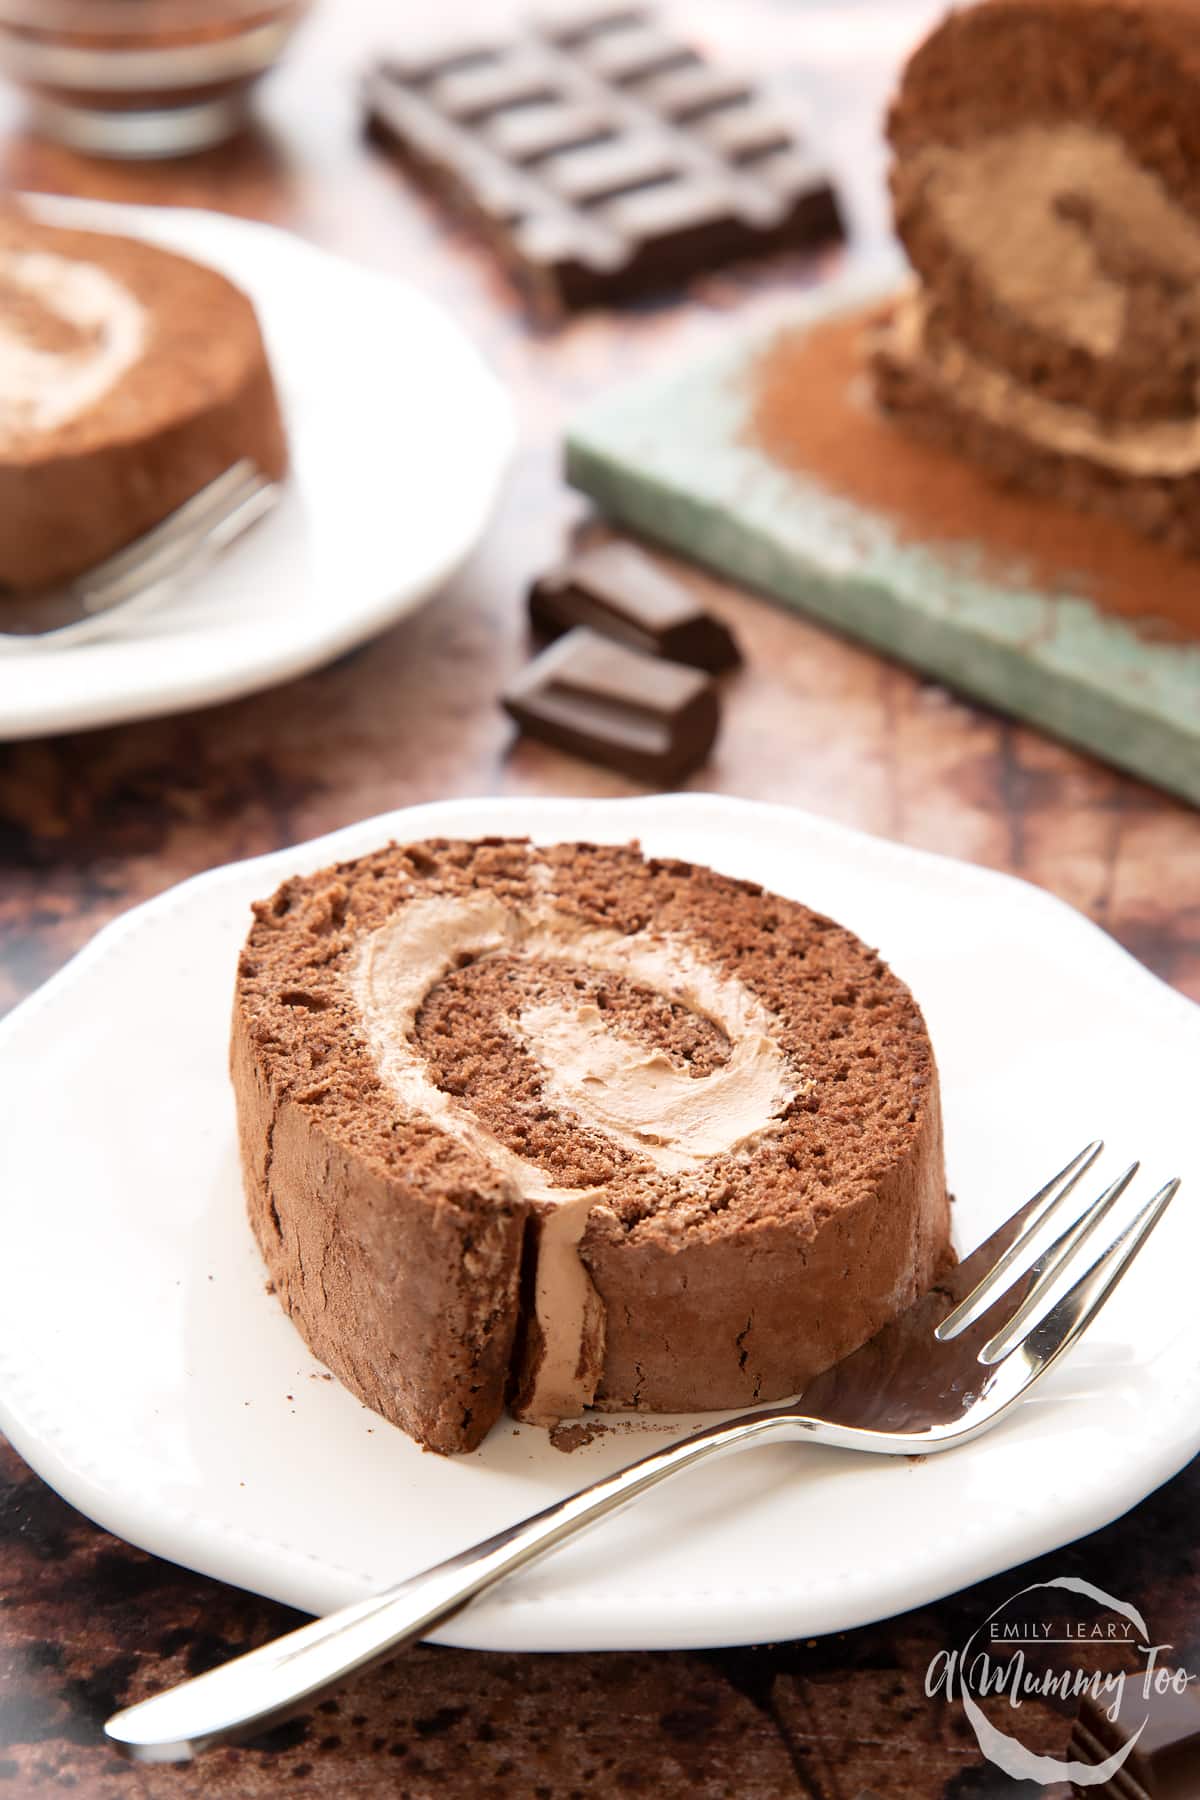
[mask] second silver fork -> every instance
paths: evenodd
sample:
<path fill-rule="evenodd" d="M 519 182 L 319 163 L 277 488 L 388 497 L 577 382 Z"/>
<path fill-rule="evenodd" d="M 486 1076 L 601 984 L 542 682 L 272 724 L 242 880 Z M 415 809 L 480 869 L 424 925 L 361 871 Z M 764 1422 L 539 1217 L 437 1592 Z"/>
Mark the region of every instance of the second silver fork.
<path fill-rule="evenodd" d="M 242 460 L 232 465 L 144 535 L 66 586 L 34 595 L 6 597 L 0 613 L 6 628 L 0 635 L 0 654 L 75 647 L 109 635 L 156 610 L 199 575 L 207 564 L 269 510 L 278 498 L 279 488 L 250 461 Z"/>

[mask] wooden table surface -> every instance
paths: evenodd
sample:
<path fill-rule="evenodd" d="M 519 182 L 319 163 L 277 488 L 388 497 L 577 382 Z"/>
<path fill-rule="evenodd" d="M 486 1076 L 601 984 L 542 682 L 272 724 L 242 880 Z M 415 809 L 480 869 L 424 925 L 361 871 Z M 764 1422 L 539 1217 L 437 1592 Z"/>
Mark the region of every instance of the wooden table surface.
<path fill-rule="evenodd" d="M 399 7 L 326 0 L 263 95 L 263 128 L 220 152 L 160 167 L 93 163 L 28 138 L 15 97 L 0 96 L 0 181 L 12 187 L 211 207 L 287 225 L 317 242 L 426 285 L 464 320 L 516 394 L 523 444 L 498 517 L 468 568 L 431 606 L 332 667 L 269 693 L 199 713 L 0 749 L 0 1005 L 15 1004 L 114 915 L 192 873 L 412 802 L 483 793 L 609 795 L 633 791 L 623 780 L 514 738 L 495 701 L 502 679 L 526 658 L 522 585 L 587 517 L 558 478 L 558 434 L 572 407 L 612 381 L 710 344 L 832 266 L 809 258 L 705 280 L 691 292 L 621 316 L 591 315 L 554 334 L 534 331 L 490 262 L 358 137 L 352 75 Z M 1020 1582 L 1013 1573 L 912 1615 L 825 1641 L 701 1653 L 527 1657 L 421 1648 L 254 1747 L 221 1752 L 192 1769 L 134 1770 L 100 1746 L 100 1723 L 115 1706 L 279 1631 L 286 1611 L 157 1561 L 95 1530 L 0 1444 L 0 1800 L 55 1794 L 177 1796 L 497 1795 L 554 1800 L 633 1794 L 853 1800 L 864 1787 L 889 1796 L 981 1796 L 1020 1791 L 983 1762 L 960 1711 L 923 1694 L 929 1656 L 956 1643 Z M 1073 752 L 963 701 L 850 643 L 698 575 L 690 578 L 738 630 L 747 667 L 727 684 L 725 725 L 714 759 L 691 786 L 795 804 L 896 839 L 1024 875 L 1081 908 L 1168 982 L 1200 999 L 1200 815 Z M 883 219 L 875 120 L 891 66 L 934 7 L 930 0 L 700 0 L 687 14 L 694 28 L 784 63 L 808 55 L 808 97 L 834 140 L 863 236 Z M 1118 1524 L 1047 1559 L 1041 1572 L 1081 1574 L 1137 1604 L 1184 1661 L 1200 1656 L 1200 1478 L 1195 1465 Z M 1068 1721 L 1049 1710 L 1038 1725 L 1047 1744 L 1062 1742 Z"/>

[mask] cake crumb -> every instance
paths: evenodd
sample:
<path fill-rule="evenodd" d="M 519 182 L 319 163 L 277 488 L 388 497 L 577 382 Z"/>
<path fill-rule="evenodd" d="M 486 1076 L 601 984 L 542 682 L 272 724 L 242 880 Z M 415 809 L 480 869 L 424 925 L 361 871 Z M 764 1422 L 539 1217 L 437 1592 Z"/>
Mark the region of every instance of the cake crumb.
<path fill-rule="evenodd" d="M 647 1419 L 622 1419 L 600 1428 L 610 1433 L 628 1435 L 673 1434 L 679 1429 L 674 1423 L 658 1422 Z M 697 1424 L 689 1429 L 693 1431 L 702 1428 Z"/>
<path fill-rule="evenodd" d="M 564 1453 L 570 1453 L 587 1445 L 606 1432 L 606 1428 L 602 1425 L 583 1422 L 575 1422 L 568 1424 L 559 1424 L 550 1431 L 549 1438 L 552 1447 Z"/>
<path fill-rule="evenodd" d="M 678 1428 L 672 1423 L 635 1419 L 617 1419 L 610 1422 L 576 1421 L 560 1424 L 549 1431 L 549 1439 L 552 1446 L 563 1453 L 570 1453 L 606 1436 L 627 1435 L 674 1434 Z"/>

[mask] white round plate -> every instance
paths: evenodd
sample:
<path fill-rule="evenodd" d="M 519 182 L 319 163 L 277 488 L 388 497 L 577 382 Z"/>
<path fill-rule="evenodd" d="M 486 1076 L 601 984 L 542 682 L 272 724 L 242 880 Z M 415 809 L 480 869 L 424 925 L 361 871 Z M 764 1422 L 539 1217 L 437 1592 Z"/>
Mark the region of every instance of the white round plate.
<path fill-rule="evenodd" d="M 447 1643 L 526 1650 L 710 1646 L 830 1633 L 928 1601 L 1107 1523 L 1179 1469 L 1200 1445 L 1200 1333 L 1194 1299 L 1200 1248 L 1200 1150 L 1194 1126 L 1200 1016 L 1070 908 L 1025 883 L 858 834 L 798 812 L 699 795 L 629 801 L 471 800 L 411 808 L 284 852 L 203 874 L 120 919 L 2 1025 L 0 1426 L 51 1485 L 104 1526 L 160 1555 L 312 1611 L 328 1611 L 448 1555 L 666 1440 L 663 1429 L 611 1433 L 567 1456 L 539 1430 L 502 1420 L 478 1453 L 449 1460 L 425 1453 L 325 1377 L 264 1285 L 264 1271 L 243 1214 L 226 1059 L 231 980 L 250 905 L 285 877 L 382 844 L 432 835 L 528 834 L 539 840 L 640 838 L 649 851 L 703 861 L 829 911 L 879 947 L 924 1006 L 942 1070 L 959 1243 L 972 1245 L 1094 1134 L 1108 1137 L 1107 1167 L 1140 1153 L 1148 1183 L 1183 1174 L 1184 1192 L 1088 1337 L 1008 1423 L 961 1450 L 915 1463 L 797 1446 L 765 1447 L 682 1477 L 497 1591 L 440 1634 Z"/>
<path fill-rule="evenodd" d="M 132 633 L 71 649 L 0 658 L 0 741 L 87 728 L 212 704 L 293 678 L 373 636 L 431 596 L 451 576 L 479 540 L 493 508 L 515 441 L 509 397 L 450 315 L 409 284 L 333 256 L 273 227 L 197 210 L 138 207 L 41 197 L 25 202 L 37 217 L 51 224 L 137 236 L 215 267 L 241 287 L 255 303 L 280 394 L 291 451 L 291 471 L 281 503 L 188 589 Z"/>

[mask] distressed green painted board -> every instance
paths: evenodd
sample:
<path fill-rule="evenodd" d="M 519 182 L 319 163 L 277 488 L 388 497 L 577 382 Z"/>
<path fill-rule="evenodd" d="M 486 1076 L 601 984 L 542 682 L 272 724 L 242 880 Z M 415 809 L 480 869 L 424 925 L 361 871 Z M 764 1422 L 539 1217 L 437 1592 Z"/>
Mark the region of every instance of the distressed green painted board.
<path fill-rule="evenodd" d="M 902 541 L 885 516 L 778 467 L 742 440 L 749 388 L 747 370 L 763 341 L 759 331 L 706 362 L 606 397 L 579 416 L 567 439 L 567 476 L 612 518 L 762 592 L 855 636 L 963 691 L 1031 722 L 1200 805 L 1200 646 L 1148 642 L 1129 623 L 1096 609 L 1085 593 L 1000 583 L 981 568 L 977 575 L 933 549 Z M 841 280 L 806 301 L 795 316 L 803 324 L 879 296 L 879 274 Z"/>

